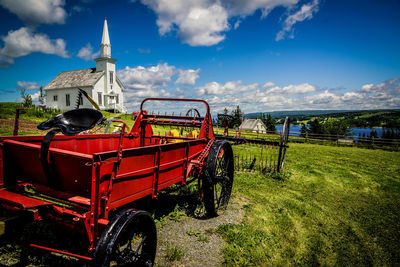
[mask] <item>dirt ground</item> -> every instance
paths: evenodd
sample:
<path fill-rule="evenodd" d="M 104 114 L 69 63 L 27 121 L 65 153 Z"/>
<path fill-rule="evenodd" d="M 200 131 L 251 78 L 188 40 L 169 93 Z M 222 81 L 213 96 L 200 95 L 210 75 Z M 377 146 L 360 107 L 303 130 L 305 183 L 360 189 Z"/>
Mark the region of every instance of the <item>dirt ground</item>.
<path fill-rule="evenodd" d="M 245 201 L 242 199 L 234 198 L 229 205 L 226 211 L 218 217 L 206 219 L 201 219 L 185 216 L 181 222 L 169 220 L 167 224 L 158 228 L 158 245 L 156 261 L 156 266 L 220 266 L 223 262 L 223 256 L 222 252 L 225 242 L 222 238 L 216 231 L 219 225 L 228 224 L 238 224 L 242 220 L 244 213 L 242 206 Z M 178 248 L 183 254 L 181 259 L 173 261 L 171 258 L 171 248 Z"/>

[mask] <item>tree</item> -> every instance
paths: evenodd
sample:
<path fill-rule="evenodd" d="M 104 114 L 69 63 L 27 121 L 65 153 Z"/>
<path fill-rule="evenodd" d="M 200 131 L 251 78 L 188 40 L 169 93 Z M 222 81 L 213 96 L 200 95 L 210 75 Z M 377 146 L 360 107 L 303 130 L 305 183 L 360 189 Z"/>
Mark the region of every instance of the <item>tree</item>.
<path fill-rule="evenodd" d="M 347 122 L 345 120 L 339 119 L 328 119 L 327 121 L 323 123 L 322 128 L 323 126 L 323 131 L 325 134 L 336 135 L 349 135 L 350 133 L 350 129 Z"/>
<path fill-rule="evenodd" d="M 373 130 L 372 130 L 369 135 L 369 138 L 378 138 L 378 135 L 377 131 Z"/>
<path fill-rule="evenodd" d="M 322 134 L 323 132 L 323 128 L 321 123 L 317 118 L 315 119 L 310 121 L 309 124 L 310 125 L 309 132 L 312 134 Z"/>
<path fill-rule="evenodd" d="M 218 119 L 218 126 L 224 128 L 225 126 L 225 119 L 216 118 Z M 227 108 L 224 108 L 223 114 L 225 115 L 229 115 L 227 114 L 229 113 Z M 228 122 L 228 127 L 231 127 L 231 123 L 229 119 Z"/>
<path fill-rule="evenodd" d="M 26 107 L 31 107 L 32 105 L 32 99 L 31 95 L 26 93 L 26 89 L 20 89 L 20 94 L 23 101 L 23 106 Z"/>
<path fill-rule="evenodd" d="M 44 91 L 43 90 L 43 86 L 40 86 L 39 89 L 39 103 L 43 105 L 45 101 L 45 97 L 46 95 Z"/>
<path fill-rule="evenodd" d="M 300 130 L 300 136 L 305 138 L 306 137 L 308 132 L 309 132 L 309 130 L 305 124 L 303 123 L 302 122 L 302 126 Z"/>
<path fill-rule="evenodd" d="M 266 127 L 268 132 L 276 132 L 275 122 L 274 118 L 273 120 L 270 114 L 267 114 L 266 118 L 264 123 Z"/>
<path fill-rule="evenodd" d="M 235 110 L 231 111 L 233 112 L 231 113 L 233 118 L 232 119 L 232 127 L 235 128 L 239 127 L 241 125 L 242 121 L 242 112 L 239 106 L 237 106 Z"/>

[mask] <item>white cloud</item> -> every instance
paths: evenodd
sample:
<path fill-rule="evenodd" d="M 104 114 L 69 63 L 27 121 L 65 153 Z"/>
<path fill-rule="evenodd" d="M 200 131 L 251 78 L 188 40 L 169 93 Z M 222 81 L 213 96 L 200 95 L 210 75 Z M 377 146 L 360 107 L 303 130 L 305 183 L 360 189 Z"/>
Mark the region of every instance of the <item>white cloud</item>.
<path fill-rule="evenodd" d="M 362 92 L 368 92 L 372 90 L 370 89 L 372 89 L 374 85 L 372 84 L 366 84 L 362 86 L 361 89 Z"/>
<path fill-rule="evenodd" d="M 60 56 L 65 58 L 69 57 L 67 51 L 65 50 L 66 44 L 63 39 L 50 39 L 46 34 L 40 33 L 34 33 L 30 28 L 23 27 L 18 30 L 13 31 L 9 31 L 7 36 L 1 38 L 4 43 L 4 47 L 0 48 L 0 60 L 3 65 L 10 64 L 14 64 L 14 58 L 24 56 L 34 52 L 39 52 L 47 54 L 52 54 Z"/>
<path fill-rule="evenodd" d="M 199 95 L 214 95 L 229 94 L 233 94 L 241 92 L 249 91 L 253 91 L 259 87 L 259 84 L 256 83 L 247 85 L 243 85 L 241 80 L 237 80 L 239 81 L 234 81 L 228 82 L 224 84 L 221 84 L 217 82 L 210 82 L 206 84 L 203 86 L 197 88 L 198 94 Z"/>
<path fill-rule="evenodd" d="M 20 81 L 18 81 L 16 86 L 18 90 L 19 89 L 34 90 L 35 90 L 39 89 L 40 85 L 36 82 Z"/>
<path fill-rule="evenodd" d="M 0 0 L 0 5 L 11 12 L 15 14 L 23 21 L 28 24 L 39 24 L 64 23 L 67 16 L 65 9 L 64 11 L 65 0 Z"/>
<path fill-rule="evenodd" d="M 212 2 L 204 0 L 148 0 L 142 0 L 142 3 L 149 7 L 158 15 L 157 24 L 159 28 L 159 32 L 162 36 L 173 30 L 175 25 L 178 26 L 178 34 L 184 42 L 189 44 L 192 46 L 210 46 L 218 43 L 225 39 L 225 36 L 221 33 L 229 29 L 228 18 L 227 11 L 217 2 Z"/>
<path fill-rule="evenodd" d="M 244 18 L 253 14 L 257 10 L 261 10 L 263 18 L 267 16 L 271 10 L 279 6 L 289 9 L 293 8 L 300 0 L 252 0 L 250 1 L 236 0 L 141 0 L 142 3 L 147 6 L 155 12 L 157 16 L 157 23 L 160 35 L 164 35 L 170 32 L 177 31 L 178 36 L 186 43 L 192 46 L 209 46 L 217 44 L 225 39 L 225 33 L 232 28 L 230 21 L 235 17 L 233 28 L 237 29 Z M 281 34 L 282 38 L 285 32 L 290 30 L 295 23 L 311 18 L 313 13 L 318 10 L 318 1 L 314 0 L 313 3 L 303 5 L 299 11 L 288 18 L 285 23 L 285 28 Z"/>
<path fill-rule="evenodd" d="M 132 68 L 127 66 L 123 69 L 118 71 L 117 74 L 119 78 L 126 88 L 124 92 L 125 104 L 126 108 L 130 110 L 136 110 L 142 99 L 149 97 L 174 97 L 171 93 L 161 87 L 166 87 L 171 82 L 172 78 L 176 71 L 175 66 L 171 66 L 166 63 L 146 68 L 142 66 Z"/>
<path fill-rule="evenodd" d="M 118 71 L 118 76 L 127 88 L 134 89 L 153 89 L 165 86 L 171 81 L 171 77 L 175 74 L 175 67 L 167 64 L 169 63 L 163 63 L 156 66 L 146 68 L 142 66 L 140 66 L 133 68 L 128 67 L 128 66 L 123 69 Z"/>
<path fill-rule="evenodd" d="M 203 86 L 196 88 L 197 94 L 208 100 L 213 112 L 223 111 L 224 108 L 232 109 L 238 104 L 245 113 L 279 110 L 329 109 L 339 109 L 352 110 L 373 109 L 400 108 L 400 79 L 390 79 L 381 83 L 361 86 L 359 90 L 350 90 L 340 93 L 333 89 L 326 89 L 322 91 L 315 86 L 308 83 L 296 84 L 284 86 L 275 86 L 273 82 L 269 82 L 264 84 L 254 84 L 244 85 L 239 81 L 222 84 L 215 82 L 210 82 Z"/>
<path fill-rule="evenodd" d="M 267 93 L 272 94 L 270 93 L 289 94 L 304 94 L 317 91 L 316 90 L 316 87 L 307 83 L 302 83 L 304 84 L 294 85 L 290 85 L 283 87 L 282 88 L 277 86 L 272 88 L 267 91 Z"/>
<path fill-rule="evenodd" d="M 192 97 L 193 92 L 188 88 L 175 88 L 176 84 L 194 85 L 196 80 L 199 76 L 200 69 L 195 70 L 191 69 L 180 69 L 166 63 L 161 63 L 155 66 L 147 67 L 140 66 L 132 68 L 127 66 L 123 69 L 118 71 L 117 74 L 119 78 L 126 88 L 125 93 L 125 103 L 129 103 L 127 107 L 134 107 L 133 103 L 137 104 L 139 100 L 148 97 Z"/>
<path fill-rule="evenodd" d="M 266 82 L 262 87 L 264 88 L 268 88 L 273 86 L 276 84 L 274 82 L 268 81 L 270 82 Z"/>
<path fill-rule="evenodd" d="M 287 17 L 284 23 L 284 28 L 279 32 L 278 33 L 275 40 L 278 41 L 284 39 L 286 34 L 290 33 L 289 37 L 294 39 L 293 27 L 297 22 L 301 22 L 305 20 L 308 20 L 312 18 L 314 13 L 318 12 L 319 8 L 319 0 L 313 0 L 313 2 L 302 5 L 302 7 L 298 11 L 291 15 Z"/>
<path fill-rule="evenodd" d="M 375 109 L 396 108 L 400 108 L 400 79 L 390 79 L 376 85 L 372 84 L 368 84 L 364 85 L 358 90 L 346 92 L 342 94 L 336 94 L 327 90 L 322 93 L 315 95 L 306 97 L 306 104 L 310 105 L 314 108 L 318 108 L 331 109 L 335 108 L 342 109 Z"/>
<path fill-rule="evenodd" d="M 276 84 L 272 82 L 268 82 L 264 84 L 252 83 L 254 84 L 243 85 L 241 80 L 237 81 L 231 81 L 224 84 L 221 84 L 217 82 L 210 82 L 200 87 L 196 88 L 198 92 L 198 95 L 211 95 L 230 94 L 234 94 L 242 92 L 251 92 L 256 90 L 261 91 L 267 95 L 276 94 L 304 94 L 316 91 L 316 87 L 307 83 L 296 85 L 289 85 L 284 87 L 274 86 Z"/>
<path fill-rule="evenodd" d="M 81 58 L 87 61 L 92 60 L 100 55 L 100 51 L 94 53 L 93 51 L 93 47 L 92 47 L 89 42 L 85 47 L 82 47 L 79 51 L 77 55 L 77 57 Z"/>
<path fill-rule="evenodd" d="M 179 70 L 179 76 L 177 80 L 176 81 L 177 84 L 194 85 L 199 76 L 200 69 L 195 70 L 191 69 L 186 69 L 188 70 Z"/>
<path fill-rule="evenodd" d="M 34 103 L 39 103 L 39 100 L 40 92 L 35 92 L 37 93 L 31 94 L 33 104 Z"/>

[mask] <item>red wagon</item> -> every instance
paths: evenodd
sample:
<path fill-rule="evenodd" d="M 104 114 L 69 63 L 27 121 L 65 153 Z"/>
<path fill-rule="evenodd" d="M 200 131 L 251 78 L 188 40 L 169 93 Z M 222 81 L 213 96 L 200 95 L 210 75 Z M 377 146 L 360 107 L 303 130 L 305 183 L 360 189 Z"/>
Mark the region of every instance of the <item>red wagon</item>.
<path fill-rule="evenodd" d="M 130 132 L 125 132 L 125 123 L 120 134 L 75 135 L 97 124 L 102 118 L 101 113 L 93 110 L 74 110 L 59 115 L 41 124 L 42 129 L 56 128 L 44 136 L 12 136 L 0 137 L 0 180 L 3 184 L 0 190 L 0 201 L 2 212 L 9 214 L 15 211 L 24 211 L 31 214 L 33 220 L 42 220 L 60 224 L 73 231 L 85 232 L 89 242 L 87 254 L 83 255 L 53 248 L 48 246 L 30 243 L 30 247 L 61 253 L 90 261 L 95 265 L 107 266 L 111 264 L 124 265 L 151 266 L 155 258 L 157 239 L 156 229 L 151 215 L 147 212 L 127 207 L 134 201 L 147 196 L 157 198 L 159 191 L 175 184 L 185 185 L 194 180 L 198 179 L 207 214 L 214 217 L 220 209 L 227 205 L 230 197 L 233 180 L 233 153 L 229 142 L 214 139 L 210 111 L 207 102 L 199 100 L 149 98 L 143 101 L 139 112 Z M 201 103 L 205 105 L 205 117 L 147 114 L 142 105 L 148 101 L 181 101 Z M 172 136 L 158 135 L 154 133 L 151 125 L 168 125 L 200 128 L 197 137 Z M 54 135 L 61 130 L 65 135 Z"/>

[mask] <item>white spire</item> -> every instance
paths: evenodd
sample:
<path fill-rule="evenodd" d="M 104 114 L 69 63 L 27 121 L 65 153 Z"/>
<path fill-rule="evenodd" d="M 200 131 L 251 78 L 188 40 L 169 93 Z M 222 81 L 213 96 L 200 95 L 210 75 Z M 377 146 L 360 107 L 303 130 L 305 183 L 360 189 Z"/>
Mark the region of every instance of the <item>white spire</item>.
<path fill-rule="evenodd" d="M 110 58 L 111 56 L 111 46 L 109 38 L 108 27 L 106 17 L 104 21 L 104 22 L 102 39 L 100 47 L 101 47 L 101 57 L 105 57 Z"/>

